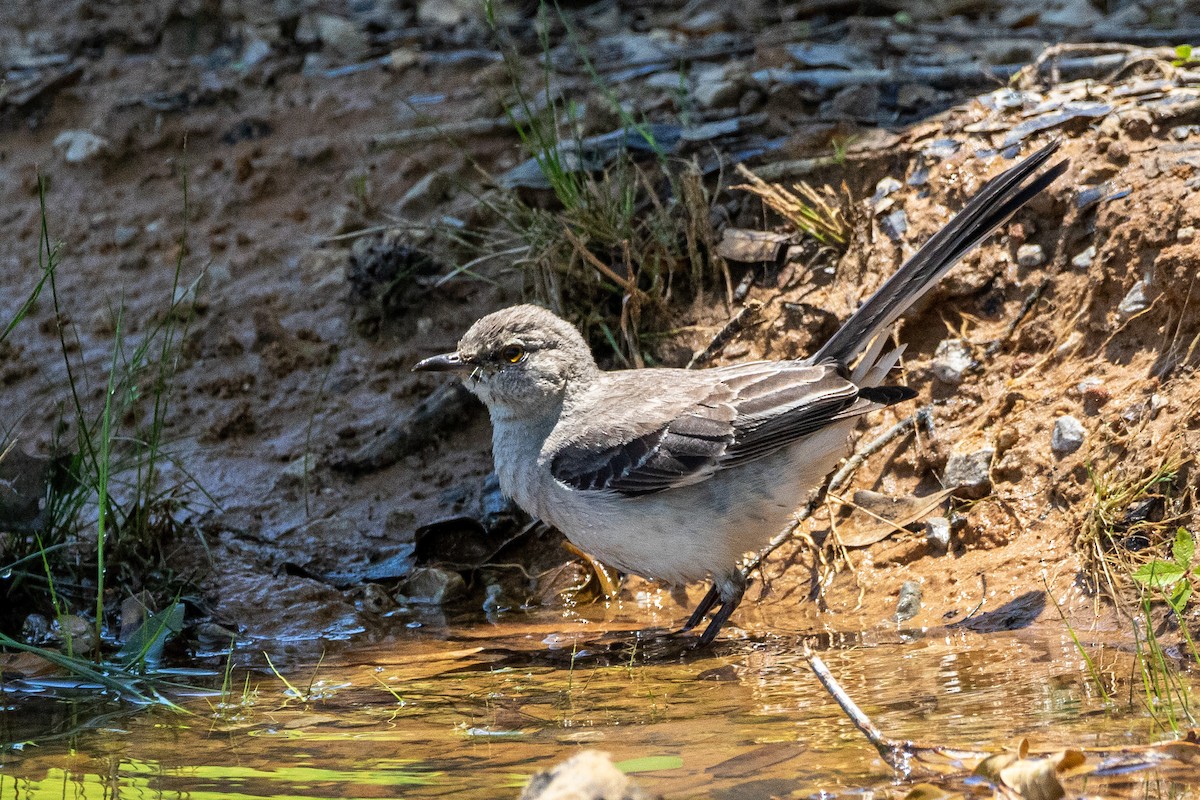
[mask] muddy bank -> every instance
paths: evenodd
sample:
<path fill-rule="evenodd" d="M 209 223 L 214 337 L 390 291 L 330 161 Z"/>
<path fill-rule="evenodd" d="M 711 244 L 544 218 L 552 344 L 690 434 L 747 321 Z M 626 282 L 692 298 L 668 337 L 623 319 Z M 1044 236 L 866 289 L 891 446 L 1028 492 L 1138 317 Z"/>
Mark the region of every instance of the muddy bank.
<path fill-rule="evenodd" d="M 164 601 L 185 586 L 190 617 L 254 641 L 383 636 L 432 612 L 406 589 L 419 529 L 450 516 L 485 517 L 489 430 L 479 407 L 462 403 L 445 431 L 404 422 L 442 383 L 408 371 L 420 357 L 447 350 L 475 317 L 546 290 L 529 272 L 529 246 L 497 220 L 498 197 L 516 192 L 533 208 L 557 202 L 528 170 L 510 113 L 577 106 L 579 137 L 610 134 L 624 123 L 610 96 L 656 125 L 673 158 L 693 163 L 712 213 L 694 245 L 719 278 L 675 295 L 636 349 L 602 329 L 619 330 L 620 300 L 591 301 L 593 343 L 612 367 L 632 358 L 683 366 L 749 304 L 754 318 L 711 350 L 709 364 L 802 356 L 1013 155 L 1057 135 L 1073 164 L 1067 178 L 959 266 L 903 327 L 905 381 L 922 393 L 915 405 L 877 413 L 861 429 L 866 442 L 926 404 L 922 425 L 873 454 L 839 496 L 804 525 L 801 541 L 776 553 L 735 622 L 748 632 L 891 627 L 904 583 L 919 585 L 922 599 L 906 626 L 938 626 L 966 619 L 990 631 L 1046 621 L 1046 585 L 1065 610 L 1092 616 L 1098 487 L 1140 480 L 1179 460 L 1170 480 L 1104 513 L 1132 527 L 1141 501 L 1160 498 L 1163 518 L 1195 529 L 1187 460 L 1198 445 L 1195 282 L 1200 89 L 1196 65 L 1170 51 L 1114 46 L 1045 49 L 1061 41 L 1124 40 L 1140 47 L 1179 43 L 1200 24 L 1181 4 L 1154 23 L 1135 4 L 1105 14 L 1082 2 L 1061 13 L 1014 6 L 842 18 L 836 12 L 754 6 L 734 20 L 718 8 L 644 11 L 604 3 L 552 19 L 544 53 L 534 16 L 505 9 L 493 30 L 472 8 L 367 4 L 353 16 L 317 5 L 269 16 L 228 3 L 197 9 L 150 3 L 119 12 L 79 2 L 30 5 L 3 43 L 11 78 L 0 103 L 0 180 L 11 203 L 0 216 L 0 324 L 14 318 L 38 277 L 41 175 L 50 242 L 60 243 L 55 305 L 44 295 L 0 346 L 2 430 L 21 452 L 43 458 L 74 448 L 73 381 L 87 420 L 99 413 L 118 330 L 130 353 L 174 314 L 181 322 L 158 480 L 168 501 L 152 547 L 163 562 L 124 570 L 111 586 L 112 614 L 123 597 L 149 587 Z M 502 592 L 507 607 L 549 602 L 590 574 L 549 571 L 570 557 L 541 537 L 519 554 L 525 571 L 465 569 L 462 597 L 449 613 L 479 615 Z M 847 221 L 845 247 L 814 246 L 733 185 L 740 161 L 769 180 L 830 187 Z M 935 513 L 943 522 L 881 537 L 856 490 L 925 497 L 947 486 L 963 487 Z M 715 246 L 727 228 L 779 231 L 791 237 L 771 262 L 718 262 Z M 633 578 L 618 602 L 672 625 L 686 614 L 676 600 Z M 124 421 L 135 439 L 151 422 L 152 375 L 139 372 Z M 63 594 L 73 614 L 94 609 L 94 581 L 74 574 Z M 551 90 L 532 68 L 514 73 L 501 53 L 550 64 Z M 86 524 L 75 562 L 85 561 L 96 534 Z M 19 633 L 24 611 L 4 619 L 5 630 Z"/>

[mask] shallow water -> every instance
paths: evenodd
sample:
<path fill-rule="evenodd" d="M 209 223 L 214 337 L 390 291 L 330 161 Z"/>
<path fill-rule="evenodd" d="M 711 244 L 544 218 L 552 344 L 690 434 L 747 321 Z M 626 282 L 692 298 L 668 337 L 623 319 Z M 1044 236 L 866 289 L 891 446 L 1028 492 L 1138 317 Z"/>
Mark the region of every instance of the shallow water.
<path fill-rule="evenodd" d="M 0 736 L 17 745 L 0 751 L 0 798 L 193 798 L 515 797 L 529 776 L 588 746 L 607 751 L 649 791 L 671 797 L 764 798 L 906 790 L 815 680 L 798 650 L 797 637 L 724 641 L 713 654 L 699 655 L 681 649 L 676 639 L 603 633 L 601 625 L 546 612 L 531 617 L 507 615 L 501 623 L 409 630 L 375 643 L 349 642 L 317 659 L 280 667 L 294 689 L 266 670 L 236 671 L 223 693 L 176 698 L 190 714 L 158 709 L 130 713 L 91 701 L 21 699 L 5 711 Z M 1109 689 L 1125 694 L 1107 708 L 1066 630 L 1043 624 L 1036 629 L 996 633 L 895 631 L 819 637 L 815 645 L 836 677 L 887 736 L 935 745 L 994 751 L 1025 736 L 1038 748 L 1126 746 L 1159 738 L 1147 716 L 1128 702 L 1129 656 L 1114 649 L 1089 648 Z M 1185 797 L 1191 790 L 1151 770 L 1071 787 L 1091 794 Z"/>

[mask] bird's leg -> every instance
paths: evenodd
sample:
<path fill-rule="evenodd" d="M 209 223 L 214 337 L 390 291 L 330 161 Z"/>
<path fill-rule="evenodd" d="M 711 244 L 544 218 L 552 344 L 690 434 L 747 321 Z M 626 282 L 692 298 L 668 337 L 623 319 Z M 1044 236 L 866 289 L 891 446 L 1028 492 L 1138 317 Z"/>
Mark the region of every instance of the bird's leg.
<path fill-rule="evenodd" d="M 697 648 L 708 646 L 715 638 L 727 620 L 740 603 L 748 585 L 748 580 L 741 570 L 735 570 L 714 582 L 714 591 L 719 597 L 721 605 L 705 630 L 696 643 Z"/>
<path fill-rule="evenodd" d="M 708 613 L 716 603 L 720 597 L 718 588 L 715 581 L 680 631 L 680 633 L 684 633 L 693 629 L 702 622 Z"/>

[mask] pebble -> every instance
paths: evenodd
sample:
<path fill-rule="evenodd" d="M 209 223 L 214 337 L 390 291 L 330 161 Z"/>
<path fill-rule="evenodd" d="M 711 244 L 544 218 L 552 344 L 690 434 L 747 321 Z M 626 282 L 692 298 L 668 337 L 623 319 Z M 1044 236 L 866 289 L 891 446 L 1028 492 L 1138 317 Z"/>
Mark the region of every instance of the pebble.
<path fill-rule="evenodd" d="M 316 26 L 319 37 L 323 45 L 349 60 L 354 61 L 362 59 L 368 52 L 367 42 L 355 24 L 349 20 L 331 14 L 321 14 L 316 17 Z"/>
<path fill-rule="evenodd" d="M 1017 262 L 1022 267 L 1029 268 L 1038 267 L 1045 263 L 1045 254 L 1040 244 L 1030 243 L 1019 246 L 1017 253 Z"/>
<path fill-rule="evenodd" d="M 862 120 L 874 120 L 878 114 L 882 96 L 879 87 L 872 85 L 852 85 L 841 90 L 830 100 L 830 109 L 834 116 Z"/>
<path fill-rule="evenodd" d="M 940 554 L 944 553 L 949 549 L 951 528 L 949 519 L 939 516 L 926 519 L 925 531 L 928 545 L 933 553 Z"/>
<path fill-rule="evenodd" d="M 1071 264 L 1075 267 L 1082 270 L 1089 269 L 1094 260 L 1096 253 L 1096 249 L 1095 245 L 1091 245 L 1072 258 Z"/>
<path fill-rule="evenodd" d="M 939 381 L 951 385 L 958 385 L 962 383 L 966 372 L 974 366 L 975 362 L 966 343 L 961 339 L 947 339 L 939 343 L 936 349 L 931 367 L 935 376 Z"/>
<path fill-rule="evenodd" d="M 113 240 L 115 245 L 120 248 L 124 248 L 129 244 L 138 236 L 140 229 L 135 226 L 118 226 L 114 229 L 113 236 Z"/>
<path fill-rule="evenodd" d="M 88 131 L 78 130 L 68 130 L 58 134 L 53 143 L 54 148 L 62 153 L 66 162 L 75 164 L 82 163 L 95 158 L 110 148 L 107 140 Z"/>
<path fill-rule="evenodd" d="M 1194 240 L 1196 233 L 1195 227 L 1191 226 L 1185 226 L 1178 229 L 1176 236 L 1177 241 L 1181 243 L 1188 243 Z"/>
<path fill-rule="evenodd" d="M 402 584 L 401 594 L 396 597 L 397 602 L 427 605 L 442 605 L 466 593 L 465 581 L 459 573 L 435 567 L 416 569 Z"/>
<path fill-rule="evenodd" d="M 914 617 L 920 612 L 922 601 L 922 589 L 918 582 L 911 580 L 903 582 L 899 595 L 896 612 L 893 617 L 894 622 L 904 622 Z"/>
<path fill-rule="evenodd" d="M 281 471 L 276 483 L 277 487 L 302 485 L 307 475 L 311 481 L 312 475 L 317 465 L 317 459 L 315 453 L 307 453 L 302 456 L 293 460 Z"/>
<path fill-rule="evenodd" d="M 949 487 L 955 487 L 960 496 L 976 499 L 986 496 L 991 490 L 990 467 L 996 452 L 994 447 L 987 446 L 973 452 L 952 454 L 947 462 L 944 474 L 944 482 Z"/>
<path fill-rule="evenodd" d="M 899 243 L 904 239 L 907 231 L 907 217 L 904 209 L 895 209 L 883 217 L 880 221 L 880 227 L 887 236 L 894 242 Z"/>
<path fill-rule="evenodd" d="M 1145 281 L 1139 279 L 1129 291 L 1118 306 L 1118 315 L 1122 320 L 1126 320 L 1148 308 L 1149 304 L 1146 293 L 1147 285 Z"/>
<path fill-rule="evenodd" d="M 1065 415 L 1058 418 L 1055 423 L 1051 439 L 1051 449 L 1059 456 L 1066 455 L 1074 452 L 1082 446 L 1086 433 L 1082 423 L 1075 417 L 1071 415 Z"/>

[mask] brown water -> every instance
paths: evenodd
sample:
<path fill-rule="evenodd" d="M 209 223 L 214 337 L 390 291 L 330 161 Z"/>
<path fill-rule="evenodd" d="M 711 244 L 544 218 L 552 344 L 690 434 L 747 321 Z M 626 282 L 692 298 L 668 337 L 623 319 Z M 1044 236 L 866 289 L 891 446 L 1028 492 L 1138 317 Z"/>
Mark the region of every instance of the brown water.
<path fill-rule="evenodd" d="M 30 742 L 0 751 L 0 798 L 222 798 L 515 797 L 528 777 L 586 746 L 607 751 L 649 791 L 671 797 L 764 798 L 906 790 L 819 686 L 791 637 L 727 641 L 708 656 L 681 651 L 673 640 L 602 635 L 601 626 L 548 613 L 437 631 L 426 626 L 377 643 L 347 642 L 324 657 L 282 667 L 295 692 L 269 671 L 237 671 L 223 693 L 177 698 L 190 714 L 157 709 L 120 713 L 119 707 L 59 699 L 8 705 L 0 733 L 7 742 Z M 888 736 L 933 744 L 994 751 L 1024 736 L 1041 748 L 1134 745 L 1157 736 L 1147 716 L 1129 704 L 1128 655 L 1097 646 L 1090 651 L 1117 702 L 1106 707 L 1067 631 L 1048 624 L 1023 631 L 996 633 L 883 631 L 846 638 L 823 636 L 817 644 L 830 669 Z M 1068 787 L 1107 795 L 1185 797 L 1193 790 L 1149 770 Z"/>

